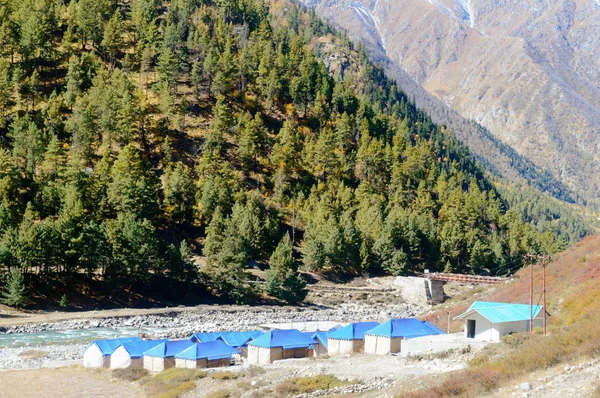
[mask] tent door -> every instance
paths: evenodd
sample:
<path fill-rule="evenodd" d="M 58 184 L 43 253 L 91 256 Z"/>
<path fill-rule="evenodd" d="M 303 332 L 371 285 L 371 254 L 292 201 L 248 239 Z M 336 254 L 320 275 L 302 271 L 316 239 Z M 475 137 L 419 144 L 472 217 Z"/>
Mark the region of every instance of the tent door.
<path fill-rule="evenodd" d="M 474 320 L 467 320 L 467 337 L 470 338 L 474 338 L 475 336 L 476 325 L 476 321 Z"/>

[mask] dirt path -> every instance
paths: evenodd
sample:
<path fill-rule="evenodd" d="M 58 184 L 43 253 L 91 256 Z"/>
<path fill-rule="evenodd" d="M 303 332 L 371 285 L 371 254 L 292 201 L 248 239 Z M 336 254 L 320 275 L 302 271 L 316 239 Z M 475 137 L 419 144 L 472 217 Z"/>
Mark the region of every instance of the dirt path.
<path fill-rule="evenodd" d="M 94 373 L 78 368 L 61 368 L 59 369 L 37 369 L 0 372 L 0 384 L 1 388 L 0 395 L 4 398 L 21 398 L 25 397 L 48 398 L 62 397 L 60 398 L 103 397 L 136 398 L 138 394 L 132 385 L 124 382 L 111 380 L 108 374 Z"/>

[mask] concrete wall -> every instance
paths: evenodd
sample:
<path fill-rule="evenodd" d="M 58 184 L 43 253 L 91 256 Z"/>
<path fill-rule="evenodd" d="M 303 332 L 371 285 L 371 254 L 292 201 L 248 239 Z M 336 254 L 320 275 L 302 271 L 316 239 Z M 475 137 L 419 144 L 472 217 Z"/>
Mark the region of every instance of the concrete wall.
<path fill-rule="evenodd" d="M 401 344 L 402 338 L 391 338 L 380 336 L 370 335 L 366 334 L 364 341 L 364 352 L 366 353 L 380 355 L 386 355 L 392 353 L 396 353 L 400 352 L 401 348 Z"/>
<path fill-rule="evenodd" d="M 470 338 L 465 338 L 462 333 L 455 333 L 453 334 L 449 334 L 425 336 L 421 337 L 402 340 L 401 349 L 401 354 L 414 354 L 433 353 L 440 352 L 452 349 L 457 349 L 464 348 L 468 346 L 479 348 L 484 347 L 487 343 L 483 341 Z"/>
<path fill-rule="evenodd" d="M 440 303 L 444 300 L 443 281 L 432 281 L 426 278 L 416 277 L 406 277 L 398 276 L 394 281 L 394 286 L 400 290 L 400 295 L 404 301 L 417 305 L 426 305 L 430 302 Z"/>

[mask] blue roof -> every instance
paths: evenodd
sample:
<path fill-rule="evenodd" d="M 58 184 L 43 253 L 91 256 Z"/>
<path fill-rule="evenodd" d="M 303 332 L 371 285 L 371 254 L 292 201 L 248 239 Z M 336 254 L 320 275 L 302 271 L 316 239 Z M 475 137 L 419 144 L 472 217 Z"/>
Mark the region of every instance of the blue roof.
<path fill-rule="evenodd" d="M 231 358 L 235 354 L 240 354 L 237 350 L 220 340 L 216 340 L 214 341 L 194 344 L 188 348 L 175 355 L 176 358 L 195 360 L 206 358 L 209 360 Z"/>
<path fill-rule="evenodd" d="M 379 326 L 379 322 L 356 322 L 334 331 L 328 334 L 328 339 L 347 340 L 360 340 L 364 339 L 365 332 L 378 326 Z"/>
<path fill-rule="evenodd" d="M 190 336 L 189 340 L 196 341 L 204 342 L 213 341 L 217 339 L 221 334 L 223 332 L 207 332 L 203 333 L 194 333 Z"/>
<path fill-rule="evenodd" d="M 476 312 L 478 313 L 493 323 L 497 323 L 521 321 L 525 321 L 530 319 L 530 306 L 527 304 L 517 304 L 509 303 L 491 302 L 475 301 L 466 312 L 456 317 L 459 319 L 463 319 Z M 533 305 L 532 307 L 534 319 L 542 309 L 542 306 Z"/>
<path fill-rule="evenodd" d="M 392 319 L 368 331 L 366 334 L 373 335 L 396 338 L 401 337 L 405 339 L 430 335 L 446 334 L 444 331 L 425 321 L 420 321 L 415 318 L 405 318 L 401 319 Z"/>
<path fill-rule="evenodd" d="M 187 340 L 174 340 L 172 341 L 167 341 L 160 344 L 144 352 L 144 356 L 156 357 L 161 358 L 165 358 L 172 357 L 186 349 L 195 344 L 193 341 Z"/>
<path fill-rule="evenodd" d="M 328 348 L 328 332 L 324 331 L 317 331 L 313 333 L 312 338 L 318 341 L 326 348 Z"/>
<path fill-rule="evenodd" d="M 103 356 L 107 356 L 112 354 L 121 344 L 126 343 L 138 341 L 142 341 L 141 337 L 133 337 L 129 338 L 120 338 L 100 340 L 96 340 L 91 343 L 86 349 L 95 344 L 100 350 Z"/>
<path fill-rule="evenodd" d="M 257 330 L 252 331 L 232 332 L 222 332 L 216 339 L 224 342 L 228 345 L 232 347 L 237 348 L 245 346 L 250 341 L 260 336 L 264 332 Z"/>
<path fill-rule="evenodd" d="M 131 358 L 140 358 L 143 356 L 144 352 L 158 345 L 167 341 L 166 339 L 161 339 L 159 340 L 148 340 L 136 341 L 122 344 L 123 348 L 128 352 Z"/>
<path fill-rule="evenodd" d="M 258 347 L 270 348 L 275 347 L 281 347 L 284 349 L 303 348 L 304 347 L 308 348 L 319 342 L 295 329 L 291 329 L 289 330 L 273 330 L 265 333 L 247 344 Z"/>

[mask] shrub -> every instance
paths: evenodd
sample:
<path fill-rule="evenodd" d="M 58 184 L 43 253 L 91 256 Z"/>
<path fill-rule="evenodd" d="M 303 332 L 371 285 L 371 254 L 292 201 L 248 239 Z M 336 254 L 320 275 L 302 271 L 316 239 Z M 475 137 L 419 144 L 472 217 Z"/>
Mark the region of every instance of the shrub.
<path fill-rule="evenodd" d="M 239 377 L 239 373 L 229 372 L 231 371 L 226 371 L 224 372 L 213 372 L 209 374 L 210 378 L 217 380 L 229 380 L 236 379 Z"/>
<path fill-rule="evenodd" d="M 194 389 L 195 385 L 195 381 L 206 376 L 207 372 L 201 372 L 190 369 L 171 368 L 161 372 L 154 376 L 148 376 L 140 380 L 140 384 L 143 385 L 145 392 L 148 397 L 165 398 L 177 398 Z"/>
<path fill-rule="evenodd" d="M 145 369 L 141 368 L 130 368 L 126 369 L 116 369 L 112 370 L 112 376 L 116 378 L 128 381 L 136 381 L 141 379 L 147 376 L 149 372 Z"/>
<path fill-rule="evenodd" d="M 355 384 L 358 382 L 354 381 L 343 381 L 332 375 L 319 375 L 321 376 L 305 377 L 296 377 L 285 381 L 278 385 L 276 389 L 276 392 L 281 395 L 309 393 L 320 390 L 325 390 L 346 385 Z"/>
<path fill-rule="evenodd" d="M 67 297 L 64 293 L 59 302 L 59 306 L 62 308 L 68 308 L 69 306 L 70 305 Z"/>
<path fill-rule="evenodd" d="M 231 395 L 229 391 L 225 390 L 218 390 L 207 395 L 207 398 L 229 398 Z"/>
<path fill-rule="evenodd" d="M 246 373 L 249 377 L 255 377 L 255 376 L 264 374 L 266 372 L 265 369 L 259 366 L 253 365 L 252 365 L 247 368 Z"/>

